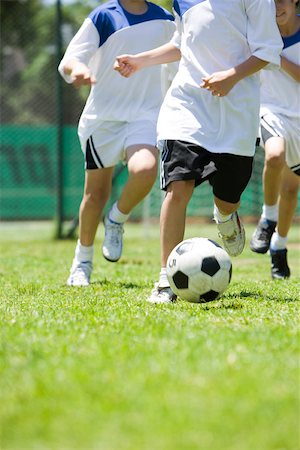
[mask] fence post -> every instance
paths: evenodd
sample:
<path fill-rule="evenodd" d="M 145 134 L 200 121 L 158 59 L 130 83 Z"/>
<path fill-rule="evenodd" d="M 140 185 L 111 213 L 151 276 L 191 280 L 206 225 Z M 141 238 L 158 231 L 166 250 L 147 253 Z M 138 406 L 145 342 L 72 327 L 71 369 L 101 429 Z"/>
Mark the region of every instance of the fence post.
<path fill-rule="evenodd" d="M 57 70 L 56 83 L 56 128 L 57 134 L 56 145 L 57 163 L 56 196 L 57 200 L 56 215 L 56 224 L 55 237 L 58 239 L 62 238 L 63 212 L 63 90 L 62 79 Z M 56 0 L 56 62 L 57 60 L 56 69 L 62 57 L 62 15 L 61 0 Z"/>

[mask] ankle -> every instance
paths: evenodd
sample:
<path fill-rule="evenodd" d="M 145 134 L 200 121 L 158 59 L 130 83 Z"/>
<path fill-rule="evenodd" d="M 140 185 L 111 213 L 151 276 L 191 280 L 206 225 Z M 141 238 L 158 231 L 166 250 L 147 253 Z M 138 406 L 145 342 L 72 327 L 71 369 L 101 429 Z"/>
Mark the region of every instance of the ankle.
<path fill-rule="evenodd" d="M 262 210 L 262 215 L 261 217 L 262 219 L 267 221 L 268 222 L 277 222 L 278 218 L 278 206 L 277 204 L 273 205 L 268 205 L 264 204 Z"/>
<path fill-rule="evenodd" d="M 123 213 L 119 210 L 117 202 L 115 202 L 110 210 L 108 214 L 108 218 L 113 222 L 121 224 L 121 223 L 125 223 L 129 217 L 130 214 L 125 214 Z"/>
<path fill-rule="evenodd" d="M 222 223 L 228 221 L 232 217 L 232 213 L 228 214 L 224 214 L 221 212 L 220 211 L 216 205 L 214 205 L 214 219 L 216 222 L 217 223 Z"/>
<path fill-rule="evenodd" d="M 288 240 L 288 237 L 283 237 L 279 235 L 277 231 L 272 235 L 272 237 L 270 245 L 270 250 L 275 251 L 287 249 L 286 248 Z"/>
<path fill-rule="evenodd" d="M 162 267 L 160 272 L 159 279 L 159 287 L 169 287 L 170 285 L 167 276 L 167 271 L 166 267 Z"/>
<path fill-rule="evenodd" d="M 78 239 L 75 251 L 75 260 L 79 262 L 88 262 L 86 261 L 92 262 L 93 258 L 94 249 L 94 245 L 89 246 L 85 246 L 81 244 L 80 240 Z"/>

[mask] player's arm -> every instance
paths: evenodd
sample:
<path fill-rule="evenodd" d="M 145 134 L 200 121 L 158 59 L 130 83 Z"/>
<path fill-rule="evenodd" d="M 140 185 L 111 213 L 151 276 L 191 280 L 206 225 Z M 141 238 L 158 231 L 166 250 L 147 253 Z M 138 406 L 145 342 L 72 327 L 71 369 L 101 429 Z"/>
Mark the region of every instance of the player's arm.
<path fill-rule="evenodd" d="M 72 84 L 76 87 L 95 84 L 96 80 L 94 76 L 91 74 L 90 70 L 87 65 L 77 59 L 73 57 L 74 58 L 67 59 L 63 65 L 62 69 L 65 75 L 69 76 L 72 80 Z"/>
<path fill-rule="evenodd" d="M 208 90 L 215 96 L 221 97 L 226 96 L 235 85 L 237 83 L 241 80 L 250 75 L 254 74 L 265 67 L 268 63 L 268 61 L 265 61 L 252 55 L 247 60 L 240 64 L 234 67 L 227 70 L 216 72 L 203 78 L 203 83 L 199 86 Z"/>
<path fill-rule="evenodd" d="M 257 72 L 269 64 L 271 69 L 274 66 L 279 66 L 281 53 L 283 44 L 276 21 L 275 3 L 271 0 L 244 0 L 248 22 L 247 25 L 247 39 L 252 56 L 239 65 L 224 71 L 214 73 L 204 78 L 201 87 L 210 90 L 213 95 L 222 96 L 227 95 L 230 91 L 240 80 Z M 269 18 L 266 24 L 266 17 Z"/>
<path fill-rule="evenodd" d="M 281 68 L 293 78 L 296 82 L 300 83 L 300 66 L 297 64 L 293 62 L 282 56 L 281 57 Z"/>
<path fill-rule="evenodd" d="M 94 76 L 91 72 L 89 66 L 89 62 L 97 50 L 99 45 L 99 34 L 96 28 L 89 18 L 84 21 L 84 22 L 76 34 L 71 41 L 62 60 L 59 65 L 58 69 L 65 81 L 72 84 L 77 87 L 94 84 L 96 81 Z"/>
<path fill-rule="evenodd" d="M 171 43 L 168 43 L 161 46 L 151 50 L 134 55 L 121 55 L 117 57 L 114 66 L 114 70 L 118 71 L 121 75 L 125 77 L 129 77 L 136 72 L 144 68 L 152 66 L 157 65 L 174 62 L 180 60 L 181 56 L 181 52 L 176 46 Z"/>

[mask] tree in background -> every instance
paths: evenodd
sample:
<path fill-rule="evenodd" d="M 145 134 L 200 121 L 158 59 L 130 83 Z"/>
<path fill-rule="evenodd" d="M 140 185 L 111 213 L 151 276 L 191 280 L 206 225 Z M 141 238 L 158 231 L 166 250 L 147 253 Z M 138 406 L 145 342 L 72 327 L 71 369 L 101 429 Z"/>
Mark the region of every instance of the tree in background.
<path fill-rule="evenodd" d="M 1 122 L 6 123 L 38 125 L 51 124 L 56 122 L 57 100 L 55 93 L 57 78 L 56 29 L 57 31 L 55 1 L 50 3 L 39 0 L 0 0 L 1 14 L 0 24 L 1 28 L 0 69 L 1 91 L 0 95 L 1 109 Z M 62 8 L 62 21 L 61 28 L 63 40 L 63 47 L 66 47 L 72 37 L 76 32 L 84 19 L 92 9 L 101 3 L 97 0 L 81 1 L 76 1 L 66 4 L 61 0 Z M 76 125 L 88 92 L 84 90 L 76 90 L 71 86 L 64 85 L 63 90 L 64 114 L 63 123 Z M 170 0 L 156 2 L 170 10 Z"/>

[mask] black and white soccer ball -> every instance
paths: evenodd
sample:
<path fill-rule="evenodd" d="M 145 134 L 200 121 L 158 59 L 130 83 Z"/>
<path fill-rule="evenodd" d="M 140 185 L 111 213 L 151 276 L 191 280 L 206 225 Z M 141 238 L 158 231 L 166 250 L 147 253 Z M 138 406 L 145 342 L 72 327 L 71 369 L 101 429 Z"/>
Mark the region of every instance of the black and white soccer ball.
<path fill-rule="evenodd" d="M 167 275 L 172 291 L 179 297 L 190 302 L 200 303 L 213 301 L 219 297 L 226 289 L 230 283 L 232 272 L 232 264 L 228 253 L 218 244 L 212 240 L 205 238 L 195 238 L 184 240 L 175 247 L 170 254 L 167 261 Z"/>

